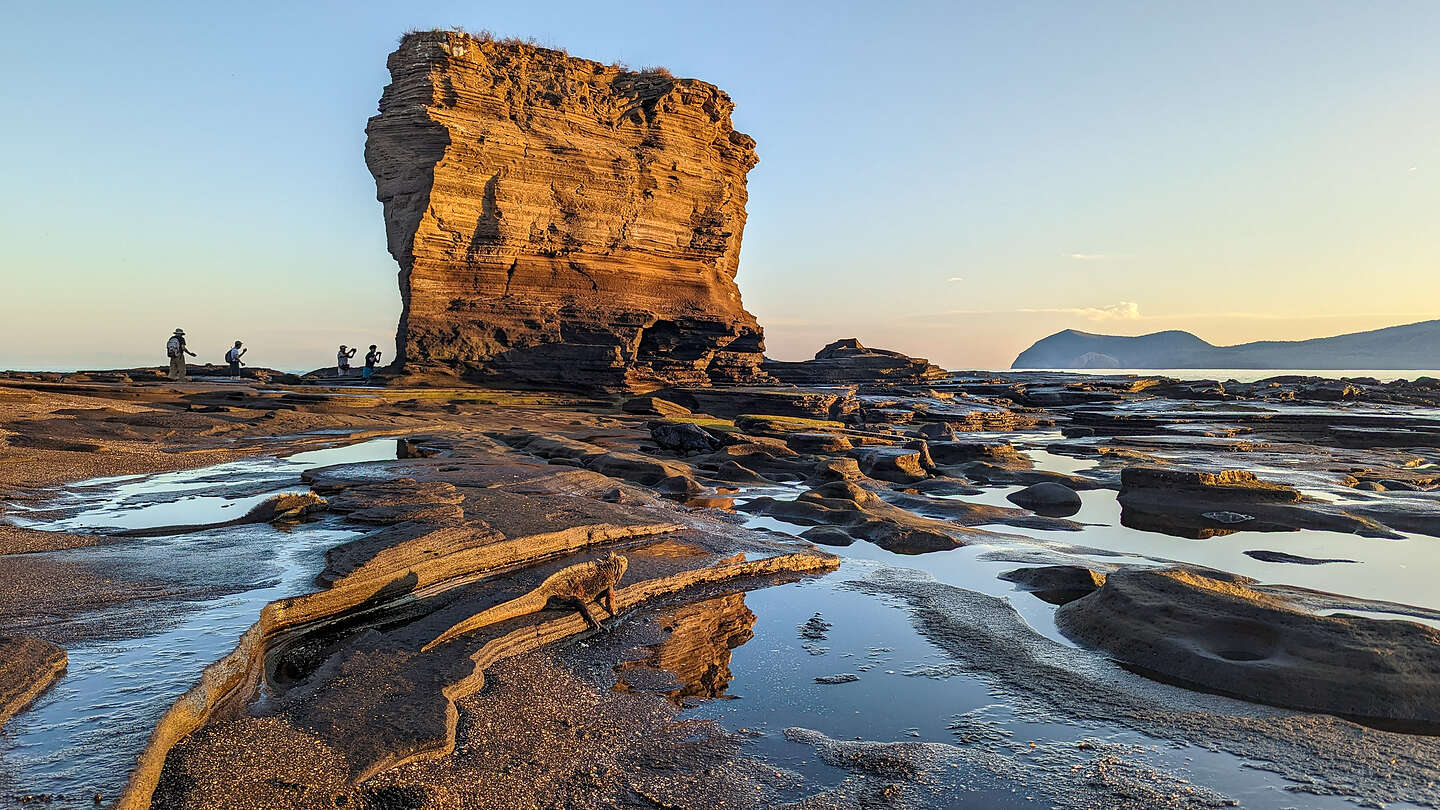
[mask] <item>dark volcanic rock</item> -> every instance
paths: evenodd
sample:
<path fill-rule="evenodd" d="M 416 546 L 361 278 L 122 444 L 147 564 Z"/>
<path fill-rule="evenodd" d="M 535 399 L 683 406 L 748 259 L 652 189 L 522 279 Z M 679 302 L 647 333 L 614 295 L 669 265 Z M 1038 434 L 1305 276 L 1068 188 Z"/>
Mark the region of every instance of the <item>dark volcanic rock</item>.
<path fill-rule="evenodd" d="M 815 526 L 801 533 L 802 538 L 816 544 L 835 547 L 842 547 L 852 545 L 856 539 L 841 529 L 831 526 Z"/>
<path fill-rule="evenodd" d="M 408 33 L 388 61 L 392 80 L 367 128 L 366 158 L 383 204 L 390 252 L 399 264 L 402 311 L 397 337 L 398 364 L 408 372 L 440 371 L 468 378 L 555 388 L 615 390 L 762 380 L 763 331 L 742 305 L 735 278 L 745 217 L 746 174 L 756 163 L 754 141 L 731 126 L 732 100 L 713 85 L 656 71 L 637 73 L 514 41 L 498 42 L 453 31 Z"/>
<path fill-rule="evenodd" d="M 1022 490 L 1007 495 L 1007 500 L 1042 515 L 1061 517 L 1067 517 L 1078 512 L 1082 505 L 1081 497 L 1073 490 L 1061 484 L 1053 482 L 1042 482 L 1027 487 Z"/>
<path fill-rule="evenodd" d="M 1122 471 L 1119 499 L 1122 525 L 1144 531 L 1154 531 L 1198 540 L 1239 531 L 1278 531 L 1310 529 L 1344 532 L 1376 537 L 1397 538 L 1401 536 L 1369 517 L 1329 504 L 1304 502 L 1298 489 L 1260 480 L 1252 473 L 1240 470 L 1204 471 L 1131 465 Z"/>
<path fill-rule="evenodd" d="M 661 392 L 666 400 L 678 403 L 692 411 L 728 418 L 749 414 L 825 419 L 833 418 L 854 407 L 851 397 L 854 392 L 853 387 L 803 387 L 675 388 Z"/>
<path fill-rule="evenodd" d="M 721 441 L 696 424 L 685 422 L 656 422 L 651 424 L 651 436 L 658 446 L 666 450 L 683 455 L 712 452 L 724 445 Z"/>
<path fill-rule="evenodd" d="M 1122 471 L 1122 495 L 1129 491 L 1160 489 L 1175 493 L 1189 493 L 1195 498 L 1213 501 L 1258 502 L 1298 502 L 1301 497 L 1299 492 L 1291 487 L 1259 480 L 1253 473 L 1240 470 L 1225 470 L 1214 472 L 1139 466 L 1130 466 Z"/>
<path fill-rule="evenodd" d="M 1433 728 L 1440 724 L 1440 631 L 1418 623 L 1337 615 L 1319 616 L 1236 582 L 1220 581 L 1183 568 L 1163 570 L 1124 570 L 1109 574 L 1097 592 L 1063 606 L 1056 613 L 1057 626 L 1071 638 L 1100 648 L 1125 663 L 1159 677 L 1263 703 L 1377 721 Z"/>
<path fill-rule="evenodd" d="M 1340 558 L 1314 558 L 1267 550 L 1248 550 L 1243 553 L 1254 559 L 1266 562 L 1308 565 L 1315 565 L 1333 563 L 1355 563 L 1355 560 Z"/>
<path fill-rule="evenodd" d="M 783 382 L 800 385 L 814 384 L 884 382 L 916 383 L 945 377 L 947 372 L 922 358 L 913 358 L 898 352 L 865 347 L 853 338 L 835 341 L 821 349 L 811 361 L 789 362 L 766 359 L 763 366 L 764 370 Z"/>
<path fill-rule="evenodd" d="M 1034 593 L 1037 597 L 1054 604 L 1065 604 L 1092 593 L 1105 583 L 1106 575 L 1081 566 L 1067 565 L 1022 568 L 1003 573 L 998 578 L 1016 583 L 1018 589 Z"/>
<path fill-rule="evenodd" d="M 923 449 L 888 447 L 861 447 L 849 452 L 855 458 L 860 468 L 865 474 L 878 479 L 899 483 L 908 483 L 926 479 L 930 476 L 923 464 Z"/>

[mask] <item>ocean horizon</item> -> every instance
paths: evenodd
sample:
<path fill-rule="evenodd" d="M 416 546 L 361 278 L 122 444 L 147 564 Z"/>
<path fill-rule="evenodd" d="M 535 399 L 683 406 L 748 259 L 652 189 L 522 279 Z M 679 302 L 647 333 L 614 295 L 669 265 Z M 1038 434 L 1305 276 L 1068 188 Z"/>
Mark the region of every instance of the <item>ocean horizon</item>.
<path fill-rule="evenodd" d="M 1385 383 L 1401 380 L 1411 381 L 1425 377 L 1440 377 L 1440 370 L 1432 369 L 1279 369 L 1228 368 L 1192 369 L 1163 368 L 1157 369 L 1065 369 L 1054 368 L 1050 369 L 1011 369 L 995 370 L 979 369 L 970 371 L 952 370 L 951 374 L 962 375 L 968 373 L 994 373 L 1017 374 L 1052 373 L 1091 376 L 1159 376 L 1190 380 L 1212 380 L 1249 383 L 1280 376 L 1300 376 L 1339 379 L 1373 378 Z"/>

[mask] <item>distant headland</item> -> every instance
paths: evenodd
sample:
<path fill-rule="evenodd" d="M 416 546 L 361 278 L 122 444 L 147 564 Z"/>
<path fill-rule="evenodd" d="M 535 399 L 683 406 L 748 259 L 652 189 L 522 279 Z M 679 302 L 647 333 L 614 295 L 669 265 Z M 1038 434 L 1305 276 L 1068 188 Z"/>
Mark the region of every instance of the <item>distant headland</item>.
<path fill-rule="evenodd" d="M 1095 369 L 1104 368 L 1152 369 L 1165 368 L 1296 369 L 1319 370 L 1354 369 L 1396 370 L 1431 369 L 1440 364 L 1440 319 L 1303 341 L 1261 341 L 1229 346 L 1216 346 L 1189 332 L 1173 330 L 1132 337 L 1095 334 L 1068 329 L 1043 338 L 1021 353 L 1011 366 L 1015 369 L 1057 368 Z"/>

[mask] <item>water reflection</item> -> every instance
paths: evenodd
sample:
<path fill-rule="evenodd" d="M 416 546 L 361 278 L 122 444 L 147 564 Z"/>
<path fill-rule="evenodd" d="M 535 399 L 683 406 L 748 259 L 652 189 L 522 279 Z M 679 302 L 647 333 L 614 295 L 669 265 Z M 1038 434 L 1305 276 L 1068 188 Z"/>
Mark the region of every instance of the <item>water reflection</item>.
<path fill-rule="evenodd" d="M 667 636 L 663 641 L 643 648 L 643 657 L 622 662 L 615 667 L 618 690 L 647 692 L 663 695 L 679 705 L 690 699 L 711 699 L 724 696 L 733 678 L 730 666 L 732 651 L 752 638 L 756 615 L 746 606 L 743 593 L 735 593 L 667 610 L 656 619 Z"/>

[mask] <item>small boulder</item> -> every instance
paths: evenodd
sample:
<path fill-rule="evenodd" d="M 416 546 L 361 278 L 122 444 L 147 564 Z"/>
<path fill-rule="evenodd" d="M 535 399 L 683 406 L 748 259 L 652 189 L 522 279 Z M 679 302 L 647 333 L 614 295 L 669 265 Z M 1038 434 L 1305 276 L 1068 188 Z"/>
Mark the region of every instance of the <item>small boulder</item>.
<path fill-rule="evenodd" d="M 685 475 L 674 475 L 656 483 L 653 488 L 662 494 L 680 496 L 692 496 L 705 492 L 705 488 L 693 479 Z"/>
<path fill-rule="evenodd" d="M 1081 497 L 1073 490 L 1065 485 L 1054 482 L 1042 482 L 1027 487 L 1006 496 L 1009 501 L 1038 514 L 1051 517 L 1066 517 L 1076 514 L 1082 506 Z"/>
<path fill-rule="evenodd" d="M 761 486 L 775 483 L 771 479 L 767 478 L 759 473 L 733 461 L 726 461 L 720 465 L 714 476 L 723 481 L 736 484 L 745 484 Z"/>
<path fill-rule="evenodd" d="M 843 435 L 827 432 L 801 432 L 785 435 L 785 441 L 789 448 L 799 453 L 806 454 L 824 454 L 842 452 L 853 449 L 853 444 L 850 439 Z"/>
<path fill-rule="evenodd" d="M 1016 583 L 1017 589 L 1033 593 L 1037 597 L 1053 604 L 1063 605 L 1092 593 L 1104 584 L 1107 575 L 1082 566 L 1068 565 L 1047 566 L 1023 568 L 1001 573 L 1000 579 Z"/>
<path fill-rule="evenodd" d="M 816 544 L 835 547 L 842 547 L 851 545 L 855 542 L 855 538 L 839 528 L 832 526 L 816 526 L 805 531 L 800 536 L 804 539 Z"/>
<path fill-rule="evenodd" d="M 825 460 L 816 465 L 813 475 L 812 480 L 820 482 L 855 480 L 863 476 L 857 460 L 846 457 Z"/>
<path fill-rule="evenodd" d="M 929 474 L 922 461 L 929 456 L 923 449 L 888 447 L 862 447 L 852 451 L 850 455 L 855 459 L 864 473 L 872 477 L 896 483 L 910 483 L 928 478 Z"/>
<path fill-rule="evenodd" d="M 912 491 L 922 494 L 933 496 L 962 495 L 978 495 L 985 491 L 972 485 L 966 479 L 951 477 L 938 477 L 901 486 L 904 491 Z"/>
<path fill-rule="evenodd" d="M 681 455 L 689 455 L 713 452 L 721 447 L 723 443 L 699 426 L 688 422 L 676 422 L 662 421 L 651 423 L 650 428 L 652 440 L 663 449 Z"/>
<path fill-rule="evenodd" d="M 1254 559 L 1265 562 L 1310 565 L 1316 565 L 1334 563 L 1356 563 L 1356 560 L 1341 558 L 1313 558 L 1281 552 L 1268 550 L 1248 550 L 1243 553 Z"/>
<path fill-rule="evenodd" d="M 957 438 L 957 433 L 949 423 L 940 422 L 938 423 L 929 423 L 921 425 L 918 431 L 920 437 L 932 441 L 955 441 Z"/>

